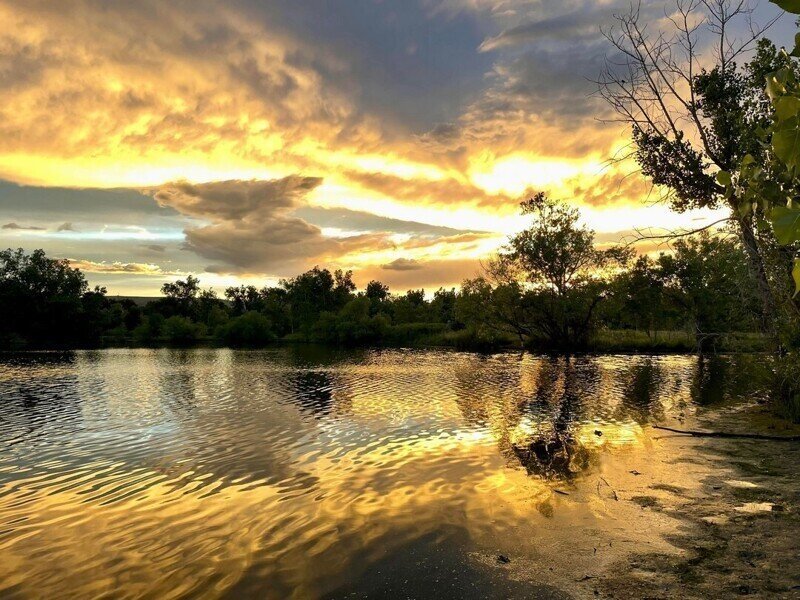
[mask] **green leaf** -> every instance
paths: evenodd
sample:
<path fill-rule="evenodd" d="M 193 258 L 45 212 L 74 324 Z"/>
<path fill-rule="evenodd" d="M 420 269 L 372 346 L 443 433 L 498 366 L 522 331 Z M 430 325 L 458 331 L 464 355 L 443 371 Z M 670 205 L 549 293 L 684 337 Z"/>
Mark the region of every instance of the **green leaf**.
<path fill-rule="evenodd" d="M 793 297 L 797 297 L 800 292 L 800 259 L 795 259 L 792 274 L 794 281 L 796 290 Z"/>
<path fill-rule="evenodd" d="M 716 179 L 718 183 L 726 188 L 731 187 L 732 183 L 732 178 L 730 173 L 726 171 L 721 170 L 716 173 Z"/>
<path fill-rule="evenodd" d="M 796 57 L 800 57 L 800 32 L 798 32 L 795 36 L 795 46 L 794 48 L 790 54 L 790 56 Z"/>
<path fill-rule="evenodd" d="M 778 121 L 784 121 L 800 114 L 800 98 L 790 95 L 787 95 L 776 98 L 773 102 L 776 117 Z"/>
<path fill-rule="evenodd" d="M 787 245 L 800 240 L 800 209 L 795 209 L 782 206 L 775 206 L 770 213 L 770 218 L 776 238 L 780 244 Z"/>
<path fill-rule="evenodd" d="M 747 201 L 739 204 L 737 211 L 739 215 L 743 218 L 748 216 L 753 210 L 753 203 Z"/>
<path fill-rule="evenodd" d="M 797 117 L 793 117 L 782 122 L 777 126 L 773 134 L 772 143 L 775 154 L 787 167 L 791 169 L 797 167 L 800 162 L 800 124 Z"/>
<path fill-rule="evenodd" d="M 782 9 L 788 12 L 796 14 L 800 14 L 800 0 L 771 0 L 771 2 L 777 5 Z"/>

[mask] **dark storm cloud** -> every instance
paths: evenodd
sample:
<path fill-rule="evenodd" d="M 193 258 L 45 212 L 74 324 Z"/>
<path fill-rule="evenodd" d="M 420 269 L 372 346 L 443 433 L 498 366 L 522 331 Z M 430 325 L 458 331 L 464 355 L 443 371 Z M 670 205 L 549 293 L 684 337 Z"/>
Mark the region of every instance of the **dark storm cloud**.
<path fill-rule="evenodd" d="M 250 0 L 242 3 L 250 8 L 253 17 L 268 20 L 276 27 L 302 37 L 309 45 L 324 48 L 324 52 L 296 52 L 287 58 L 302 67 L 310 67 L 324 78 L 327 85 L 353 96 L 362 112 L 380 115 L 385 120 L 404 129 L 423 130 L 455 117 L 472 94 L 478 93 L 482 86 L 481 77 L 491 66 L 492 58 L 474 52 L 486 35 L 473 14 L 462 14 L 449 18 L 435 18 L 422 1 L 396 0 L 337 2 L 307 2 L 295 0 L 276 0 L 267 3 Z M 343 57 L 340 61 L 325 60 L 330 56 Z"/>
<path fill-rule="evenodd" d="M 268 217 L 278 212 L 295 206 L 302 197 L 322 183 L 322 178 L 292 175 L 281 179 L 271 180 L 233 180 L 196 184 L 185 182 L 176 182 L 163 185 L 153 190 L 153 197 L 163 206 L 172 208 L 186 215 L 214 220 L 238 220 L 258 216 Z"/>
<path fill-rule="evenodd" d="M 173 208 L 185 214 L 210 221 L 209 225 L 186 228 L 186 248 L 216 263 L 206 267 L 209 271 L 221 273 L 271 273 L 290 274 L 315 262 L 334 258 L 355 250 L 388 247 L 390 243 L 384 234 L 368 234 L 342 238 L 325 237 L 319 227 L 291 214 L 292 209 L 300 206 L 305 196 L 322 182 L 320 178 L 295 176 L 273 180 L 233 180 L 199 184 L 180 182 L 166 184 L 150 191 L 159 203 Z"/>

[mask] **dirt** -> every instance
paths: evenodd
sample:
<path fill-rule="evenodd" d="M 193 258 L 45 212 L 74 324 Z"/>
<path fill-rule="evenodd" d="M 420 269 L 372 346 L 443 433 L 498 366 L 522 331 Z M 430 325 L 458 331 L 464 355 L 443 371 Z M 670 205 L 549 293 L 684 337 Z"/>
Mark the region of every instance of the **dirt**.
<path fill-rule="evenodd" d="M 627 599 L 662 598 L 728 598 L 746 596 L 757 598 L 800 598 L 800 444 L 750 440 L 707 439 L 694 442 L 697 455 L 681 460 L 711 467 L 694 490 L 663 481 L 649 484 L 650 493 L 620 494 L 620 503 L 633 503 L 643 511 L 653 511 L 678 521 L 678 528 L 663 537 L 679 551 L 675 553 L 631 553 L 610 564 L 578 590 L 574 590 L 575 596 Z M 722 412 L 707 417 L 696 425 L 714 430 L 797 434 L 798 428 L 776 420 L 763 408 L 751 406 L 744 410 Z M 688 443 L 670 434 L 659 439 L 666 449 L 673 443 Z"/>

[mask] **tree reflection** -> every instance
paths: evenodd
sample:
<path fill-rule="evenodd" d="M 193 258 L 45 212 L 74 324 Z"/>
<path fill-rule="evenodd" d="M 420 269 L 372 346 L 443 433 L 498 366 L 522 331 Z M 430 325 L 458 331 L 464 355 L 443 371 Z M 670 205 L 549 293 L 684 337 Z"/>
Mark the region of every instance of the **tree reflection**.
<path fill-rule="evenodd" d="M 532 425 L 530 433 L 517 438 L 511 445 L 512 453 L 529 474 L 555 479 L 569 479 L 588 469 L 593 463 L 596 449 L 586 445 L 580 441 L 577 430 L 586 417 L 586 398 L 596 391 L 600 380 L 596 363 L 590 359 L 577 359 L 569 357 L 558 357 L 542 362 L 538 373 L 535 400 L 523 408 L 523 416 Z"/>
<path fill-rule="evenodd" d="M 591 398 L 600 385 L 600 373 L 594 360 L 589 358 L 551 357 L 533 361 L 520 361 L 517 368 L 506 358 L 477 361 L 456 373 L 457 385 L 457 401 L 464 416 L 471 424 L 484 426 L 490 430 L 507 462 L 524 467 L 529 474 L 554 479 L 571 478 L 586 470 L 595 462 L 596 447 L 582 443 L 579 434 L 587 419 L 587 398 Z"/>
<path fill-rule="evenodd" d="M 321 415 L 328 415 L 333 407 L 333 398 L 334 381 L 329 371 L 316 370 L 301 370 L 291 376 L 291 383 L 295 393 L 294 397 L 297 403 L 305 410 Z"/>
<path fill-rule="evenodd" d="M 196 376 L 201 359 L 196 352 L 189 350 L 179 350 L 173 349 L 165 351 L 168 359 L 166 362 L 169 368 L 160 374 L 159 378 L 161 391 L 160 398 L 162 404 L 167 411 L 181 418 L 187 417 L 196 410 L 197 404 L 196 389 L 197 385 Z"/>
<path fill-rule="evenodd" d="M 0 379 L 0 438 L 8 448 L 23 442 L 29 445 L 40 437 L 44 439 L 44 432 L 70 435 L 80 431 L 83 419 L 79 389 L 79 380 L 73 370 L 75 356 L 72 352 L 54 353 L 12 354 L 3 356 L 0 363 L 3 375 Z"/>

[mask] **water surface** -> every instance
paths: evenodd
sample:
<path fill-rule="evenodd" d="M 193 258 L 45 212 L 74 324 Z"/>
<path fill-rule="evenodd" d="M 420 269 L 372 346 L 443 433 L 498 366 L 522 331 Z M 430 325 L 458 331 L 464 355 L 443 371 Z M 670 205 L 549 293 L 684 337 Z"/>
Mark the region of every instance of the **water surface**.
<path fill-rule="evenodd" d="M 426 597 L 511 597 L 561 598 L 583 593 L 588 574 L 630 550 L 669 552 L 673 520 L 622 500 L 638 487 L 667 481 L 690 489 L 715 466 L 696 459 L 696 440 L 662 441 L 648 424 L 684 422 L 707 410 L 753 398 L 755 382 L 744 357 L 704 361 L 692 356 L 555 358 L 510 354 L 488 356 L 434 351 L 336 351 L 301 346 L 264 351 L 198 350 L 122 350 L 4 355 L 0 367 L 0 596 L 25 597 Z"/>

